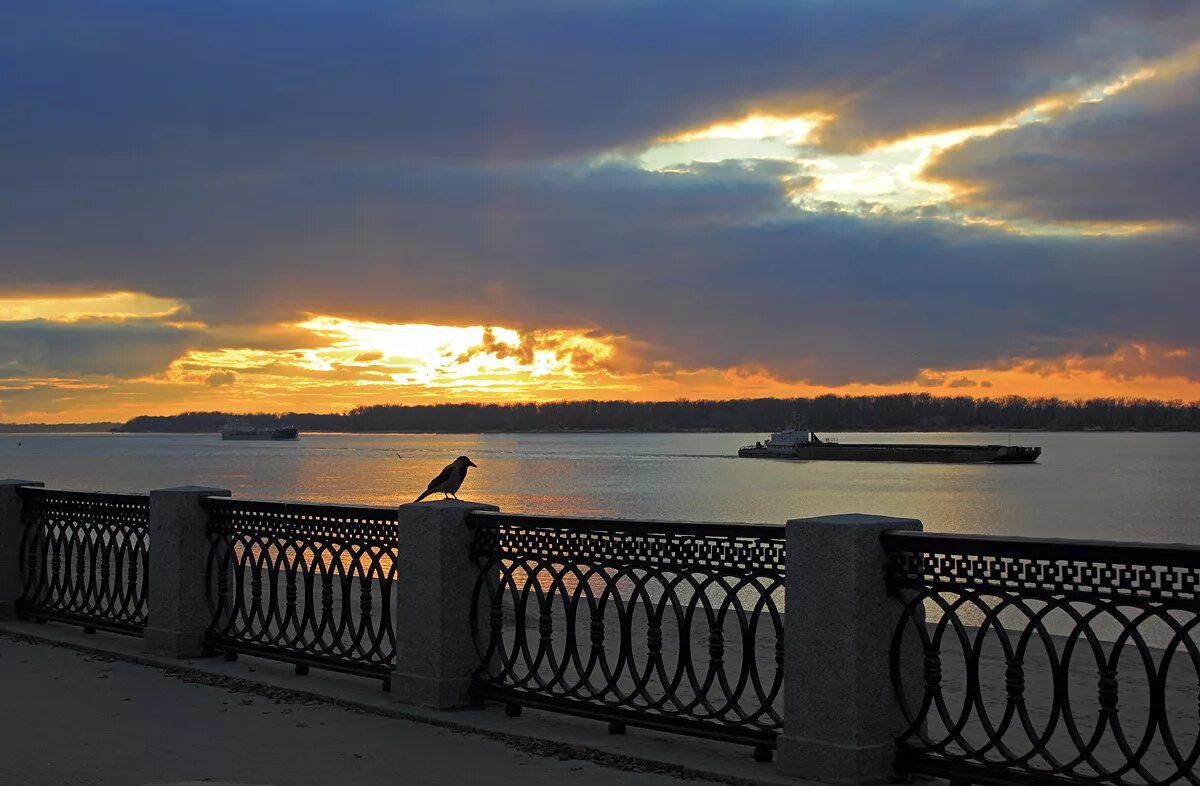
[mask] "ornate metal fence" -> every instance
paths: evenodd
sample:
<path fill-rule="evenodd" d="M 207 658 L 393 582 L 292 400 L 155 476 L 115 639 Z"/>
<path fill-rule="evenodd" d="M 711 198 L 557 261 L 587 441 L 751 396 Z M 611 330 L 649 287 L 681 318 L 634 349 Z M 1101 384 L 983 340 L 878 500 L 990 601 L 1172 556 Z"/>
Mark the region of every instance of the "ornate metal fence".
<path fill-rule="evenodd" d="M 783 600 L 786 543 L 783 526 L 740 524 L 683 524 L 472 513 L 467 520 L 474 529 L 472 557 L 479 570 L 472 605 L 472 630 L 482 663 L 473 678 L 473 692 L 478 696 L 610 721 L 614 730 L 629 724 L 755 745 L 760 758 L 768 757 L 782 726 Z"/>
<path fill-rule="evenodd" d="M 149 505 L 148 496 L 70 492 L 23 486 L 21 490 L 23 535 L 20 547 L 23 589 L 16 608 L 21 616 L 39 619 L 55 619 L 83 625 L 86 630 L 102 629 L 143 636 L 149 611 L 147 590 Z"/>
<path fill-rule="evenodd" d="M 883 536 L 889 558 L 891 590 L 902 599 L 906 612 L 896 628 L 891 653 L 893 680 L 910 725 L 899 739 L 899 768 L 969 783 L 1073 783 L 1134 785 L 1200 784 L 1200 548 L 896 532 Z"/>
<path fill-rule="evenodd" d="M 392 614 L 398 529 L 395 509 L 244 501 L 211 497 L 202 502 L 208 511 L 209 554 L 206 572 L 213 617 L 207 637 L 208 646 L 234 656 L 240 652 L 294 663 L 301 674 L 311 666 L 383 679 L 386 690 L 395 658 L 395 637 Z"/>

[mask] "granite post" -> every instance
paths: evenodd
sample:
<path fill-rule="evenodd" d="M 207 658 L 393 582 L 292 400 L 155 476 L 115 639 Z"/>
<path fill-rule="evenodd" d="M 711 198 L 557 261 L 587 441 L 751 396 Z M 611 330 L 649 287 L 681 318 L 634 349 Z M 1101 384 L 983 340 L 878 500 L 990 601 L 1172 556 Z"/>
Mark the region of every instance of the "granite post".
<path fill-rule="evenodd" d="M 391 692 L 398 702 L 443 710 L 469 705 L 470 674 L 479 665 L 470 627 L 470 606 L 477 573 L 470 559 L 471 530 L 466 523 L 466 514 L 473 511 L 498 511 L 497 506 L 452 500 L 406 504 L 399 507 L 395 619 L 397 652 Z"/>
<path fill-rule="evenodd" d="M 153 653 L 181 658 L 195 657 L 203 654 L 205 633 L 211 616 L 206 589 L 206 564 L 209 546 L 205 533 L 207 515 L 200 501 L 206 496 L 230 496 L 230 490 L 198 486 L 181 486 L 150 491 L 148 596 L 149 600 L 149 619 L 144 638 L 145 649 Z"/>
<path fill-rule="evenodd" d="M 889 655 L 892 634 L 904 610 L 900 601 L 887 595 L 886 560 L 879 536 L 887 530 L 921 530 L 920 520 L 852 514 L 791 520 L 786 525 L 789 582 L 786 587 L 785 676 L 785 726 L 778 740 L 778 770 L 783 774 L 835 784 L 870 784 L 891 781 L 895 749 L 894 737 L 906 727 L 890 680 Z M 905 657 L 914 657 L 913 673 L 921 673 L 920 652 L 906 650 Z"/>
<path fill-rule="evenodd" d="M 22 541 L 23 527 L 21 519 L 22 501 L 19 495 L 19 489 L 24 486 L 42 487 L 44 484 L 40 482 L 11 479 L 1 479 L 0 484 L 0 620 L 10 620 L 16 617 L 16 603 L 22 593 L 21 562 L 20 546 Z"/>

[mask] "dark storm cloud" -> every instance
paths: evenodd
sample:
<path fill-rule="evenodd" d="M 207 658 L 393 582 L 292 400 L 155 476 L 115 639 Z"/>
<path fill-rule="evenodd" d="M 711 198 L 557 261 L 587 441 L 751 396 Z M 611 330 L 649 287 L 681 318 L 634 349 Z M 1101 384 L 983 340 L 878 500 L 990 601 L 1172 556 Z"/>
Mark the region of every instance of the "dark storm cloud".
<path fill-rule="evenodd" d="M 494 5 L 490 3 L 12 3 L 0 13 L 0 291 L 125 289 L 178 298 L 225 335 L 286 344 L 285 336 L 253 329 L 310 312 L 397 322 L 591 328 L 647 342 L 647 355 L 688 367 L 741 365 L 825 383 L 911 379 L 919 368 L 963 368 L 1010 356 L 1043 357 L 1135 338 L 1172 346 L 1200 344 L 1188 297 L 1197 287 L 1191 238 L 1091 239 L 1022 238 L 944 224 L 799 213 L 786 205 L 778 167 L 702 166 L 675 175 L 547 163 L 645 143 L 658 135 L 755 110 L 835 112 L 821 144 L 842 147 L 1004 115 L 1042 95 L 1109 77 L 1133 60 L 1170 54 L 1195 32 L 1196 5 L 1085 0 L 925 2 L 789 2 L 772 3 L 646 2 Z M 0 326 L 0 361 L 8 368 L 133 375 L 161 369 L 184 348 L 215 340 L 167 326 Z"/>
<path fill-rule="evenodd" d="M 823 136 L 830 145 L 849 146 L 1003 114 L 1046 92 L 1108 75 L 1132 58 L 1162 55 L 1174 48 L 1197 16 L 1189 4 L 1117 2 L 1113 0 L 981 0 L 968 3 L 900 3 L 890 0 L 719 2 L 691 0 L 615 3 L 457 3 L 329 2 L 196 3 L 165 0 L 154 4 L 123 2 L 11 3 L 0 14 L 0 98 L 8 121 L 0 124 L 0 157 L 11 178 L 23 173 L 40 184 L 47 175 L 102 179 L 138 161 L 146 181 L 187 171 L 232 172 L 251 177 L 263 169 L 396 158 L 547 159 L 639 144 L 664 133 L 757 109 L 832 111 L 839 117 Z M 86 187 L 73 204 L 87 206 Z"/>
<path fill-rule="evenodd" d="M 1200 216 L 1200 73 L 1193 72 L 1176 79 L 1154 80 L 1133 87 L 1101 103 L 1086 104 L 1057 121 L 1027 126 L 986 139 L 975 140 L 951 150 L 929 171 L 932 177 L 950 180 L 972 189 L 968 201 L 1005 214 L 1045 221 L 1126 222 L 1176 222 L 1193 224 Z"/>
<path fill-rule="evenodd" d="M 141 320 L 121 322 L 90 320 L 68 323 L 31 320 L 14 322 L 0 322 L 0 379 L 19 379 L 29 377 L 90 375 L 110 375 L 121 379 L 160 372 L 196 340 L 195 331 L 163 325 L 151 320 Z"/>
<path fill-rule="evenodd" d="M 0 256 L 32 260 L 40 278 L 77 275 L 81 264 L 124 286 L 189 298 L 195 317 L 213 322 L 299 317 L 300 310 L 389 322 L 509 325 L 522 328 L 594 327 L 649 343 L 648 359 L 668 359 L 680 367 L 764 367 L 784 377 L 826 383 L 910 380 L 919 368 L 974 368 L 1004 358 L 1111 352 L 1116 340 L 1141 340 L 1171 347 L 1200 344 L 1191 298 L 1200 281 L 1192 238 L 1032 238 L 935 222 L 894 221 L 798 212 L 784 207 L 778 172 L 663 174 L 616 167 L 593 169 L 558 166 L 510 171 L 401 169 L 321 179 L 283 178 L 256 181 L 208 195 L 167 189 L 136 209 L 64 218 L 57 235 L 14 232 L 0 237 Z"/>

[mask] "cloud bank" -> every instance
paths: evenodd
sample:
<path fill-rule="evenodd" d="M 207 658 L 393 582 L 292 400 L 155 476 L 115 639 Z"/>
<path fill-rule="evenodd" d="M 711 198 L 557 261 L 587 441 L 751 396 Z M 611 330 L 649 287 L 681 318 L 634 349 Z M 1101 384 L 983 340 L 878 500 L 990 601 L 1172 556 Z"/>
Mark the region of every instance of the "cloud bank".
<path fill-rule="evenodd" d="M 0 323 L 0 374 L 9 379 L 160 375 L 188 351 L 301 351 L 320 342 L 296 325 L 316 314 L 390 324 L 501 325 L 522 331 L 526 344 L 483 343 L 471 354 L 531 360 L 536 339 L 564 330 L 606 337 L 621 351 L 603 365 L 614 374 L 728 373 L 815 385 L 925 383 L 982 388 L 981 369 L 1100 367 L 1115 378 L 1148 373 L 1196 381 L 1200 333 L 1190 302 L 1200 280 L 1195 220 L 1200 210 L 1199 9 L 1191 4 L 1084 1 L 975 2 L 949 6 L 876 0 L 784 2 L 453 3 L 107 4 L 62 3 L 0 10 L 0 171 L 0 287 L 6 293 L 139 292 L 186 305 L 186 313 L 147 319 Z M 995 123 L 1098 85 L 1115 85 L 1095 99 L 959 143 L 932 159 L 922 176 L 957 187 L 949 202 L 896 214 L 837 211 L 795 201 L 821 177 L 805 161 L 860 151 L 907 137 Z M 640 169 L 635 154 L 665 136 L 758 112 L 825 118 L 793 160 L 698 161 L 670 172 Z M 189 381 L 213 391 L 241 388 L 247 376 L 232 368 L 189 368 Z M 1012 231 L 1013 221 L 1056 228 L 1033 236 Z M 1085 224 L 1092 235 L 1056 231 Z M 379 360 L 364 346 L 362 368 Z"/>

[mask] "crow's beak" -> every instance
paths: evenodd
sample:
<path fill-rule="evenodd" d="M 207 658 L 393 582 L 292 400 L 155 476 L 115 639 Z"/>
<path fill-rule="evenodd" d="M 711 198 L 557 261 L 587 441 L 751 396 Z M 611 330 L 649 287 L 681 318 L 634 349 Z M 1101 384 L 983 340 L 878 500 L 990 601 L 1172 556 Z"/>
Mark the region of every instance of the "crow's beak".
<path fill-rule="evenodd" d="M 479 467 L 474 462 L 469 459 L 467 461 L 467 465 L 471 467 Z"/>

